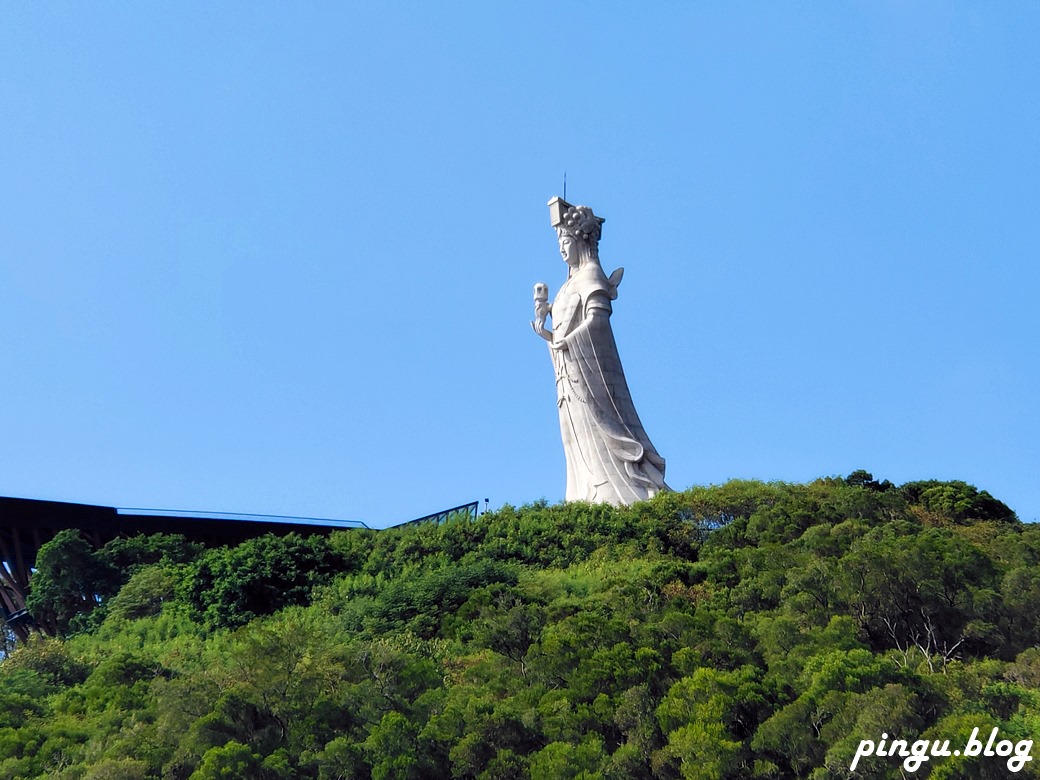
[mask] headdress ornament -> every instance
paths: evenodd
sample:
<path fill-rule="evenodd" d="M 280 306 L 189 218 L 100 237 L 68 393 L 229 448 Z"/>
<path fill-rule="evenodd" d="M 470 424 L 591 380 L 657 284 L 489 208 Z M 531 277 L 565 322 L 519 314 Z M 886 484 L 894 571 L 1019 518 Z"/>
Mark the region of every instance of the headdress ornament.
<path fill-rule="evenodd" d="M 596 216 L 590 207 L 584 206 L 573 206 L 560 198 L 556 197 L 549 201 L 551 223 L 556 229 L 559 235 L 568 235 L 588 242 L 597 243 L 601 235 L 601 226 L 606 220 Z"/>

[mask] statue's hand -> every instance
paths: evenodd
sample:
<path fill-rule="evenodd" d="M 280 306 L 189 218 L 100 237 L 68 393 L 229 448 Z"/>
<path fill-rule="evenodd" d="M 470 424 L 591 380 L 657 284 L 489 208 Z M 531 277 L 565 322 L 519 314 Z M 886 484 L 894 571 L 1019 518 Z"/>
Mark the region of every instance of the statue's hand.
<path fill-rule="evenodd" d="M 545 329 L 543 323 L 530 322 L 535 333 L 540 336 L 551 344 L 552 342 L 552 332 Z"/>

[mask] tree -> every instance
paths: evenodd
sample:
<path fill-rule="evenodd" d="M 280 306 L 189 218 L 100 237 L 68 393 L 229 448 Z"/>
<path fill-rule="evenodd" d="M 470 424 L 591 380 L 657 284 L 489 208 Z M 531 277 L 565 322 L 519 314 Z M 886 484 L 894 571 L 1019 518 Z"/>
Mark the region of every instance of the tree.
<path fill-rule="evenodd" d="M 234 741 L 230 741 L 223 745 L 210 749 L 205 755 L 199 768 L 190 776 L 189 780 L 252 780 L 261 778 L 261 759 L 245 745 Z"/>
<path fill-rule="evenodd" d="M 234 547 L 225 547 L 208 550 L 196 561 L 191 564 L 181 586 L 181 595 L 197 612 L 202 620 L 210 627 L 236 627 L 246 624 L 255 617 L 272 613 L 285 606 L 305 604 L 314 585 L 328 581 L 341 565 L 341 560 L 324 537 L 316 535 L 305 538 L 294 533 L 281 537 L 270 534 L 248 540 Z"/>
<path fill-rule="evenodd" d="M 52 635 L 66 635 L 73 620 L 77 615 L 91 611 L 118 587 L 118 574 L 111 566 L 95 557 L 93 548 L 76 529 L 68 529 L 59 532 L 39 549 L 26 607 L 37 623 Z"/>
<path fill-rule="evenodd" d="M 662 730 L 667 734 L 667 744 L 661 752 L 661 757 L 676 761 L 683 780 L 719 780 L 723 778 L 740 776 L 743 743 L 757 724 L 763 701 L 753 667 L 748 666 L 731 672 L 702 667 L 673 685 L 656 711 Z"/>

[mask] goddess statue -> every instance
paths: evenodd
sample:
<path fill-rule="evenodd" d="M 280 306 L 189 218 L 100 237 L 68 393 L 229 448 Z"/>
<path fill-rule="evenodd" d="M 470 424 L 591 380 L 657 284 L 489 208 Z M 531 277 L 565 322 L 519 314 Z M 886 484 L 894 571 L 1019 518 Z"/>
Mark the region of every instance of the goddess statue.
<path fill-rule="evenodd" d="M 551 223 L 557 232 L 561 254 L 568 267 L 568 278 L 548 305 L 548 287 L 542 282 L 534 286 L 535 319 L 531 324 L 535 332 L 547 341 L 555 372 L 558 410 L 567 467 L 566 500 L 628 505 L 669 489 L 664 480 L 665 463 L 648 438 L 631 399 L 609 319 L 624 269 L 619 267 L 607 278 L 599 262 L 598 247 L 603 221 L 586 206 L 574 206 L 556 197 L 549 202 Z M 545 327 L 546 317 L 552 319 L 552 330 Z"/>

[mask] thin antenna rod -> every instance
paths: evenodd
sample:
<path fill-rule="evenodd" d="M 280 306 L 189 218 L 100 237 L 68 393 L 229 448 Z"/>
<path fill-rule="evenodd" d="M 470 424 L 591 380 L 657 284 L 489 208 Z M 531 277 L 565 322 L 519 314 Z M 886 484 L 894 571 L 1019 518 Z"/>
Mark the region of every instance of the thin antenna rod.
<path fill-rule="evenodd" d="M 566 201 L 566 171 L 564 172 L 563 183 L 563 200 Z"/>

